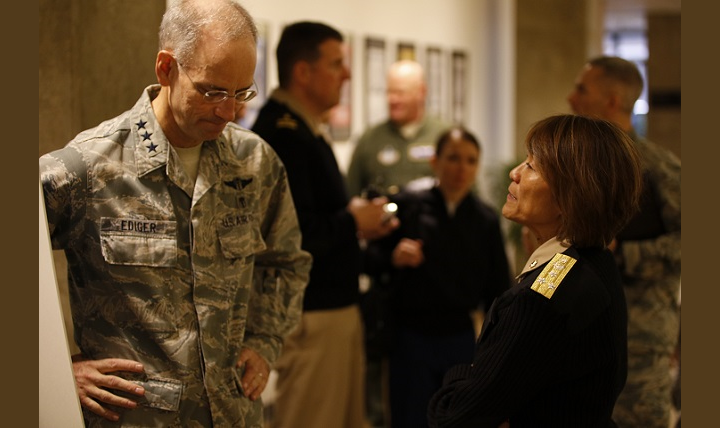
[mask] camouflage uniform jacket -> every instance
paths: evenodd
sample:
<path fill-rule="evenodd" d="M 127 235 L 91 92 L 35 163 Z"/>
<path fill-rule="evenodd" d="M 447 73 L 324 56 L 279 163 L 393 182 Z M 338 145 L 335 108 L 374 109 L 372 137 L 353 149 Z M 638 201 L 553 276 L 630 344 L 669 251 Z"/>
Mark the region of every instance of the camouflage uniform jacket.
<path fill-rule="evenodd" d="M 667 355 L 673 350 L 678 337 L 679 321 L 678 299 L 681 273 L 681 187 L 680 180 L 681 162 L 672 152 L 642 138 L 633 131 L 630 135 L 642 158 L 644 182 L 641 210 L 618 236 L 619 250 L 619 261 L 627 300 L 629 315 L 628 335 L 631 347 L 637 347 L 636 352 L 660 352 Z"/>
<path fill-rule="evenodd" d="M 123 374 L 144 386 L 147 392 L 136 410 L 122 410 L 119 423 L 110 423 L 85 410 L 87 426 L 238 427 L 262 427 L 262 403 L 244 398 L 240 383 L 243 368 L 235 368 L 241 347 L 253 348 L 271 364 L 278 358 L 284 336 L 298 323 L 312 256 L 300 249 L 301 235 L 284 168 L 272 149 L 255 134 L 230 122 L 218 140 L 203 142 L 195 188 L 157 122 L 150 103 L 160 86 L 149 86 L 132 109 L 77 136 L 64 148 L 40 157 L 40 170 L 52 243 L 54 249 L 64 249 L 68 259 L 70 296 L 76 340 L 85 358 L 125 358 L 141 362 L 146 369 L 143 375 Z"/>

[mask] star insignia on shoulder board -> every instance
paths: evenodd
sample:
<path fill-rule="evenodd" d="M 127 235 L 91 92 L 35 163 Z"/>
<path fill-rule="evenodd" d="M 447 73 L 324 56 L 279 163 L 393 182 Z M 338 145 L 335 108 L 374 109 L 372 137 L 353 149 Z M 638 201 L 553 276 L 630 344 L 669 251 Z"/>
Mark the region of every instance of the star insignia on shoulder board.
<path fill-rule="evenodd" d="M 148 122 L 141 119 L 140 120 L 137 124 L 136 122 L 137 127 L 138 125 L 138 129 L 144 129 L 146 124 Z"/>
<path fill-rule="evenodd" d="M 153 152 L 157 152 L 156 149 L 159 146 L 155 145 L 151 140 L 150 145 L 146 146 L 147 150 L 148 148 L 148 153 Z"/>
<path fill-rule="evenodd" d="M 557 253 L 541 272 L 530 288 L 549 299 L 551 298 L 558 287 L 577 260 L 564 254 Z"/>
<path fill-rule="evenodd" d="M 141 135 L 143 137 L 143 141 L 148 140 L 149 140 L 151 135 L 153 134 L 151 132 L 150 134 L 147 130 L 145 133 Z"/>

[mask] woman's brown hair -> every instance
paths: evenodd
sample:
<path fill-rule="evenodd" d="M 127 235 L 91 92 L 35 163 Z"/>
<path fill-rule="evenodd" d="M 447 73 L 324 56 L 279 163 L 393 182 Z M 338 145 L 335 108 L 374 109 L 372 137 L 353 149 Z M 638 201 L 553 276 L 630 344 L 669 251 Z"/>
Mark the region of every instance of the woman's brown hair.
<path fill-rule="evenodd" d="M 625 226 L 637 209 L 642 183 L 639 155 L 630 137 L 615 125 L 604 120 L 575 115 L 555 115 L 539 121 L 532 126 L 526 138 L 526 147 L 529 155 L 533 156 L 539 171 L 548 184 L 562 214 L 562 222 L 556 237 L 579 247 L 607 246 L 619 231 Z"/>

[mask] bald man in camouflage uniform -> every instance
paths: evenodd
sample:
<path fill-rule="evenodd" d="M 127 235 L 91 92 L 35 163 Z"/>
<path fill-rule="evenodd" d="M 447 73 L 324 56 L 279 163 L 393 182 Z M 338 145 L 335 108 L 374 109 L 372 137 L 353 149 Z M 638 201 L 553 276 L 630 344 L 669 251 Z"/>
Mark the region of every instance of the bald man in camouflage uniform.
<path fill-rule="evenodd" d="M 448 123 L 426 114 L 425 106 L 427 90 L 423 68 L 418 62 L 410 60 L 401 60 L 392 64 L 387 75 L 387 98 L 389 114 L 388 120 L 367 129 L 359 139 L 353 153 L 347 175 L 348 193 L 353 196 L 361 195 L 364 191 L 371 189 L 385 195 L 395 194 L 403 187 L 414 180 L 430 180 L 428 187 L 432 187 L 433 172 L 429 160 L 434 155 L 436 142 L 439 135 L 449 127 Z"/>
<path fill-rule="evenodd" d="M 132 109 L 76 136 L 65 148 L 40 157 L 40 171 L 53 249 L 64 249 L 69 263 L 69 282 L 75 337 L 82 354 L 73 355 L 73 369 L 86 426 L 227 427 L 262 427 L 263 421 L 261 394 L 267 383 L 270 368 L 279 355 L 285 337 L 298 322 L 312 257 L 300 248 L 301 236 L 284 166 L 263 139 L 231 122 L 241 103 L 251 98 L 257 33 L 253 20 L 241 6 L 226 0 L 178 2 L 164 14 L 155 69 L 160 84 L 148 86 Z M 190 32 L 199 35 L 196 39 L 182 37 Z"/>
<path fill-rule="evenodd" d="M 632 127 L 631 116 L 634 104 L 640 95 L 643 85 L 642 77 L 633 63 L 617 57 L 598 57 L 590 60 L 580 72 L 568 101 L 577 114 L 594 115 L 613 122 L 629 134 L 641 155 L 644 183 L 640 211 L 620 233 L 615 241 L 614 250 L 622 275 L 628 310 L 628 379 L 614 409 L 613 418 L 619 427 L 666 428 L 670 422 L 673 380 L 670 371 L 670 363 L 678 338 L 680 321 L 679 298 L 681 267 L 681 214 L 680 185 L 681 162 L 672 152 L 639 136 Z"/>

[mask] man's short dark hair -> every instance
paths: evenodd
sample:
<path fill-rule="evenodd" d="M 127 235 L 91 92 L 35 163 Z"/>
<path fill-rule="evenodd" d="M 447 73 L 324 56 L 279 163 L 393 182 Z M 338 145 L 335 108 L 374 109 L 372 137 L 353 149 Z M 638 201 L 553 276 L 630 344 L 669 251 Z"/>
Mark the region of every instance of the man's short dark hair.
<path fill-rule="evenodd" d="M 327 40 L 332 39 L 342 42 L 343 38 L 342 34 L 337 30 L 325 24 L 318 22 L 303 21 L 291 24 L 285 27 L 282 34 L 276 50 L 279 86 L 286 89 L 289 85 L 292 77 L 292 71 L 295 64 L 300 61 L 313 62 L 317 60 L 320 56 L 319 46 Z"/>
<path fill-rule="evenodd" d="M 626 112 L 631 113 L 635 103 L 642 93 L 644 81 L 638 68 L 633 62 L 619 57 L 609 56 L 601 56 L 589 60 L 587 64 L 601 69 L 603 73 L 604 78 L 618 85 L 620 89 L 619 94 L 621 98 L 623 108 Z"/>

